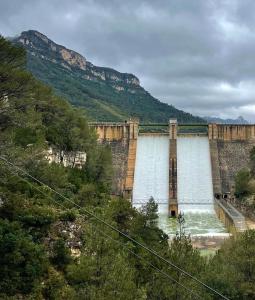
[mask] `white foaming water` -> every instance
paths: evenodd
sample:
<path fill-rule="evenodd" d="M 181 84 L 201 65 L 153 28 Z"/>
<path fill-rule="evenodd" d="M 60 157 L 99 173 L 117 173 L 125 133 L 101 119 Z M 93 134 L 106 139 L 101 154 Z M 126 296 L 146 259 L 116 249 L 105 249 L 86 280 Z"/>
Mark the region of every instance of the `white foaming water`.
<path fill-rule="evenodd" d="M 180 137 L 177 141 L 178 194 L 179 210 L 185 213 L 185 231 L 187 234 L 203 236 L 217 236 L 226 235 L 224 227 L 218 219 L 213 208 L 213 189 L 212 182 L 209 143 L 207 137 Z M 138 208 L 147 203 L 151 195 L 159 205 L 159 213 L 158 226 L 170 236 L 174 236 L 178 228 L 177 220 L 168 217 L 169 179 L 169 138 L 166 136 L 138 136 L 134 179 L 133 198 L 133 206 Z"/>
<path fill-rule="evenodd" d="M 229 235 L 223 225 L 219 220 L 214 212 L 207 213 L 205 212 L 200 213 L 196 212 L 197 213 L 192 212 L 190 213 L 188 212 L 184 214 L 185 221 L 184 228 L 186 234 L 190 234 L 192 236 L 205 236 L 210 237 L 208 236 L 214 237 L 225 236 L 225 237 Z M 158 226 L 166 233 L 171 237 L 175 236 L 176 233 L 179 229 L 177 219 L 173 218 L 169 218 L 166 213 L 159 213 Z"/>
<path fill-rule="evenodd" d="M 169 136 L 151 135 L 153 136 L 139 136 L 137 142 L 137 148 L 134 179 L 133 196 L 133 205 L 137 208 L 141 207 L 142 204 L 146 204 L 151 196 L 159 205 L 159 212 L 167 212 L 169 193 Z"/>
<path fill-rule="evenodd" d="M 214 213 L 213 202 L 213 190 L 210 155 L 209 142 L 208 137 L 200 137 L 195 136 L 191 137 L 178 137 L 177 142 L 177 183 L 178 181 L 177 190 L 179 211 L 185 212 L 205 212 Z"/>

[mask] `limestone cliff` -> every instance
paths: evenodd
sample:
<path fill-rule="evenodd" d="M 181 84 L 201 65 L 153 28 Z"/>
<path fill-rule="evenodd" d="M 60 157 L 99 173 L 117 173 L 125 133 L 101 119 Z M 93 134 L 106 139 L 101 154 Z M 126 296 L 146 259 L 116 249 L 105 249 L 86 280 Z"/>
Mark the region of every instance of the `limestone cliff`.
<path fill-rule="evenodd" d="M 121 90 L 125 89 L 120 85 L 125 84 L 130 85 L 130 87 L 140 85 L 139 79 L 135 76 L 131 74 L 125 73 L 121 73 L 115 70 L 110 68 L 106 68 L 95 66 L 84 57 L 78 53 L 72 50 L 68 49 L 63 46 L 57 44 L 41 33 L 33 30 L 31 30 L 22 32 L 20 36 L 14 40 L 18 43 L 21 43 L 27 50 L 31 55 L 36 56 L 44 60 L 50 61 L 55 64 L 59 64 L 65 68 L 76 71 L 78 70 L 82 72 L 85 79 L 93 81 L 107 81 L 111 83 L 113 87 L 117 90 Z"/>

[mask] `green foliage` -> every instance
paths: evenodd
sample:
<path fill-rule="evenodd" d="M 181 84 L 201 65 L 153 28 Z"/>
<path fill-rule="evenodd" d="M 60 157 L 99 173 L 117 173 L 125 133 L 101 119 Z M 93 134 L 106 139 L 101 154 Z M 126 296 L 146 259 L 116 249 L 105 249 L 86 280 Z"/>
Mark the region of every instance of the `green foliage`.
<path fill-rule="evenodd" d="M 67 272 L 68 283 L 75 287 L 80 299 L 142 299 L 143 290 L 135 285 L 135 275 L 134 270 L 129 263 L 127 253 L 117 244 L 101 235 L 100 232 L 94 231 L 101 226 L 94 225 L 95 227 L 88 226 L 86 229 L 86 233 L 88 241 L 78 264 L 77 263 L 69 266 Z M 117 238 L 117 235 L 109 232 L 110 237 Z"/>
<path fill-rule="evenodd" d="M 87 170 L 88 180 L 92 180 L 97 182 L 100 191 L 110 191 L 111 185 L 112 171 L 113 173 L 112 166 L 112 162 L 111 151 L 109 147 L 98 147 L 97 149 L 93 151 L 93 156 L 91 152 L 88 152 L 88 159 L 85 168 L 86 172 Z"/>
<path fill-rule="evenodd" d="M 23 70 L 25 66 L 25 50 L 19 47 L 14 47 L 2 37 L 0 35 L 0 62 L 1 60 L 0 69 L 0 109 L 4 106 L 5 97 L 9 97 L 20 98 L 20 96 L 28 93 L 29 89 L 28 87 L 31 80 L 31 75 L 27 72 Z"/>
<path fill-rule="evenodd" d="M 54 268 L 50 267 L 48 271 L 48 277 L 45 283 L 45 286 L 41 294 L 45 297 L 42 299 L 57 300 L 76 300 L 77 296 L 74 290 L 69 286 L 61 272 L 55 270 Z"/>
<path fill-rule="evenodd" d="M 60 238 L 61 239 L 56 240 L 53 245 L 53 255 L 51 258 L 52 263 L 61 269 L 62 268 L 66 265 L 70 263 L 72 261 L 70 251 L 67 247 L 65 242 L 64 240 Z"/>
<path fill-rule="evenodd" d="M 18 223 L 0 219 L 0 266 L 1 264 L 0 273 L 0 292 L 9 295 L 15 295 L 17 292 L 26 294 L 32 291 L 36 284 L 38 284 L 47 267 L 47 260 L 44 252 L 42 246 L 35 244 L 30 236 L 24 233 Z"/>
<path fill-rule="evenodd" d="M 103 196 L 108 191 L 111 184 L 111 154 L 108 148 L 97 146 L 95 133 L 89 129 L 87 122 L 83 114 L 72 108 L 69 104 L 53 94 L 52 90 L 33 79 L 23 68 L 25 54 L 23 50 L 15 48 L 8 42 L 1 38 L 0 42 L 0 55 L 9 73 L 9 80 L 0 82 L 0 99 L 1 103 L 0 112 L 0 154 L 5 156 L 37 178 L 70 198 L 78 198 L 78 194 L 88 186 L 92 186 L 97 195 Z M 75 294 L 66 282 L 63 273 L 65 266 L 71 263 L 70 250 L 62 238 L 62 233 L 56 230 L 57 221 L 64 224 L 68 222 L 75 223 L 79 211 L 73 209 L 73 205 L 57 196 L 33 181 L 29 177 L 25 178 L 29 183 L 10 172 L 5 163 L 0 162 L 0 194 L 1 204 L 0 208 L 1 256 L 1 267 L 0 294 L 3 299 L 9 295 L 28 294 L 31 299 L 42 299 L 43 295 L 51 299 L 63 299 Z M 45 154 L 49 144 L 60 151 L 83 151 L 87 153 L 89 162 L 84 169 L 79 170 L 53 163 L 49 164 L 45 159 Z M 88 202 L 93 203 L 94 196 L 87 192 Z M 0 71 L 0 78 L 4 78 L 5 74 L 1 64 Z M 21 80 L 21 87 L 19 72 L 26 77 L 27 81 Z M 46 283 L 43 289 L 41 285 L 43 275 Z M 10 92 L 6 95 L 6 86 L 10 87 Z M 42 248 L 41 244 L 47 245 L 48 249 Z M 49 243 L 49 238 L 53 240 L 53 244 Z M 17 91 L 16 86 L 21 88 Z M 53 269 L 58 268 L 58 272 Z M 5 219 L 10 221 L 1 221 Z"/>
<path fill-rule="evenodd" d="M 158 210 L 158 206 L 153 197 L 151 197 L 148 202 L 142 208 L 141 212 L 144 216 L 148 225 L 151 227 L 155 227 L 157 223 L 158 216 L 157 212 Z"/>
<path fill-rule="evenodd" d="M 255 178 L 255 147 L 253 147 L 250 153 L 251 171 L 252 174 Z"/>
<path fill-rule="evenodd" d="M 245 196 L 249 194 L 249 180 L 251 179 L 251 175 L 249 170 L 247 169 L 241 169 L 237 174 L 235 178 L 235 192 L 237 196 L 241 197 Z"/>
<path fill-rule="evenodd" d="M 249 230 L 234 238 L 228 239 L 212 260 L 207 273 L 208 282 L 215 288 L 222 291 L 224 295 L 232 299 L 255 299 L 255 255 L 254 257 L 255 249 L 255 230 Z M 212 299 L 218 299 L 217 297 Z"/>
<path fill-rule="evenodd" d="M 77 214 L 78 214 L 76 210 L 72 209 L 68 210 L 67 210 L 61 213 L 60 217 L 59 217 L 61 221 L 65 221 L 74 222 L 76 220 Z"/>

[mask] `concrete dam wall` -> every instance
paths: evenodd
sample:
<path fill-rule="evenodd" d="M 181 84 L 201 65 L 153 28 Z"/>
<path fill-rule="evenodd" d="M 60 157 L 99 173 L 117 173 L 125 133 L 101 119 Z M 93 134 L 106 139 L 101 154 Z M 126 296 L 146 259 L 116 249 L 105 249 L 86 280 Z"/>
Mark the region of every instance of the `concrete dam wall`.
<path fill-rule="evenodd" d="M 112 189 L 112 193 L 116 195 L 121 195 L 125 194 L 131 197 L 133 186 L 134 171 L 135 167 L 136 151 L 136 145 L 138 134 L 138 121 L 129 121 L 121 123 L 97 122 L 89 123 L 90 128 L 94 128 L 98 136 L 98 143 L 101 144 L 110 146 L 112 154 L 113 168 L 114 176 L 113 174 Z"/>
<path fill-rule="evenodd" d="M 251 149 L 255 146 L 255 125 L 235 125 L 213 124 L 208 124 L 208 135 L 210 143 L 210 148 L 212 165 L 213 185 L 215 194 L 225 194 L 233 192 L 235 175 L 241 168 L 249 168 L 249 158 Z"/>

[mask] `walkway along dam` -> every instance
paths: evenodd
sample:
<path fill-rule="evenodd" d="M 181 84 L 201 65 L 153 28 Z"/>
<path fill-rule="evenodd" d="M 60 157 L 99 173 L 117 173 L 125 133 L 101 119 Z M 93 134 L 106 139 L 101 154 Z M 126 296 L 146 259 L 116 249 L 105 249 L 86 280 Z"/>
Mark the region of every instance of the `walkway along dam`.
<path fill-rule="evenodd" d="M 246 228 L 243 216 L 231 205 L 226 200 L 233 190 L 235 174 L 243 167 L 248 167 L 250 149 L 255 145 L 255 125 L 203 124 L 178 124 L 176 120 L 170 120 L 168 124 L 141 124 L 137 121 L 132 120 L 122 123 L 89 123 L 95 129 L 98 135 L 98 143 L 107 144 L 111 147 L 113 159 L 114 177 L 112 189 L 113 194 L 123 195 L 129 199 L 135 207 L 139 207 L 147 202 L 152 196 L 159 205 L 159 212 L 168 216 L 177 216 L 179 212 L 190 213 L 207 213 L 207 219 L 216 214 L 230 232 L 242 231 Z M 214 218 L 211 222 L 215 222 Z"/>

